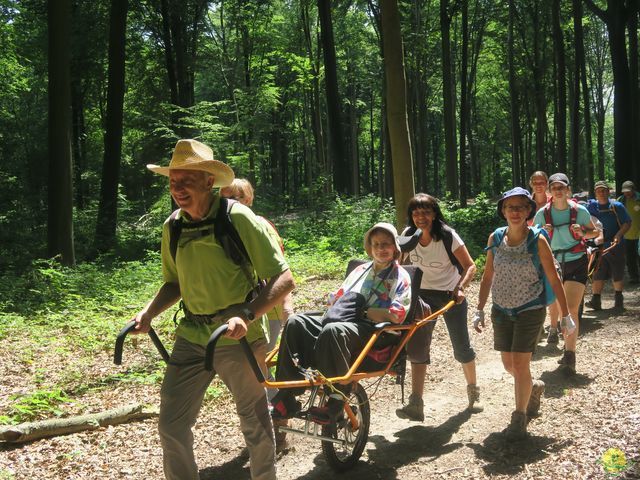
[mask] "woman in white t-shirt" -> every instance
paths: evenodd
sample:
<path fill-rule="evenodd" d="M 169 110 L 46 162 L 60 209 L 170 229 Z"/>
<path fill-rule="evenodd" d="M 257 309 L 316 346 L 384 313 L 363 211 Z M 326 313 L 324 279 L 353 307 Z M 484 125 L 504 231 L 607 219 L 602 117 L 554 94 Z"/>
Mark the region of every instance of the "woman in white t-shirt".
<path fill-rule="evenodd" d="M 447 225 L 436 199 L 428 194 L 420 193 L 413 197 L 408 204 L 408 227 L 404 234 L 411 234 L 418 228 L 422 230 L 420 241 L 414 250 L 405 254 L 402 263 L 419 267 L 423 273 L 420 292 L 421 298 L 431 306 L 432 311 L 438 310 L 452 299 L 456 301 L 456 305 L 443 314 L 453 348 L 455 359 L 461 363 L 467 384 L 468 410 L 474 412 L 483 411 L 479 401 L 480 394 L 476 381 L 475 352 L 471 346 L 467 326 L 467 303 L 464 292 L 465 287 L 472 281 L 476 271 L 475 265 L 463 241 L 455 231 Z M 423 395 L 427 366 L 430 362 L 430 346 L 435 321 L 417 330 L 408 344 L 407 350 L 412 372 L 412 392 L 409 398 L 409 403 L 395 412 L 399 417 L 419 421 L 424 420 L 424 408 Z"/>

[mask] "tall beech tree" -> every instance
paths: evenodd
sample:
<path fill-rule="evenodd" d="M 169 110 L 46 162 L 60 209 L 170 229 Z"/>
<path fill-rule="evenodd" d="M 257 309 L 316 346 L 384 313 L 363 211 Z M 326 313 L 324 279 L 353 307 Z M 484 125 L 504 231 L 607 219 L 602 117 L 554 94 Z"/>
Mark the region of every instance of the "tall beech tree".
<path fill-rule="evenodd" d="M 102 172 L 99 207 L 96 228 L 96 251 L 107 251 L 115 244 L 117 220 L 117 205 L 122 147 L 123 115 L 123 105 L 125 89 L 125 53 L 128 0 L 112 0 L 109 24 L 108 83 L 107 98 L 107 106 L 104 142 L 104 156 Z"/>
<path fill-rule="evenodd" d="M 619 190 L 623 181 L 633 177 L 633 161 L 629 161 L 632 156 L 633 110 L 633 101 L 631 80 L 625 36 L 629 13 L 626 2 L 622 0 L 607 0 L 607 9 L 599 8 L 592 0 L 584 0 L 585 4 L 602 20 L 607 27 L 613 74 L 614 100 L 614 162 L 616 177 L 616 189 Z"/>
<path fill-rule="evenodd" d="M 327 115 L 329 135 L 329 154 L 331 159 L 334 189 L 339 193 L 346 194 L 350 192 L 351 182 L 351 176 L 345 152 L 343 131 L 341 117 L 341 104 L 338 83 L 336 57 L 333 30 L 333 25 L 331 13 L 331 2 L 327 0 L 317 0 L 321 30 L 322 46 L 324 62 Z"/>
<path fill-rule="evenodd" d="M 48 191 L 48 254 L 51 258 L 59 254 L 63 265 L 75 266 L 75 256 L 73 226 L 73 197 L 72 174 L 71 135 L 70 57 L 69 57 L 71 6 L 70 0 L 60 0 L 48 3 L 49 53 L 48 87 L 49 105 L 49 168 Z"/>
<path fill-rule="evenodd" d="M 394 176 L 393 180 L 395 196 L 396 216 L 396 224 L 399 227 L 405 224 L 406 218 L 406 206 L 409 200 L 415 193 L 411 146 L 408 126 L 406 84 L 404 64 L 404 57 L 399 13 L 397 0 L 381 0 L 380 8 L 384 46 L 384 57 L 386 76 L 387 116 Z"/>
<path fill-rule="evenodd" d="M 565 53 L 564 36 L 562 28 L 561 11 L 561 0 L 553 0 L 552 13 L 553 35 L 553 44 L 555 64 L 555 89 L 554 102 L 555 110 L 554 121 L 556 137 L 555 160 L 555 165 L 559 171 L 565 172 L 567 167 L 566 113 L 567 109 L 566 88 L 566 68 Z"/>
<path fill-rule="evenodd" d="M 455 91 L 453 67 L 451 49 L 450 33 L 452 18 L 452 8 L 448 0 L 440 0 L 440 11 L 442 70 L 443 109 L 444 127 L 445 151 L 446 181 L 446 188 L 453 198 L 457 198 L 459 193 L 458 180 L 458 166 L 456 152 L 456 134 Z"/>

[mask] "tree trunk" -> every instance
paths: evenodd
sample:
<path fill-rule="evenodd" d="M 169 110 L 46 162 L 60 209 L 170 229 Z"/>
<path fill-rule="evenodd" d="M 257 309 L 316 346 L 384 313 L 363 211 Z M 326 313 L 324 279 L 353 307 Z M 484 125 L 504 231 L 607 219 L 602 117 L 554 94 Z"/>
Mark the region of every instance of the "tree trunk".
<path fill-rule="evenodd" d="M 69 56 L 71 7 L 70 0 L 60 0 L 48 3 L 49 57 L 48 89 L 49 105 L 49 168 L 48 191 L 48 255 L 52 257 L 60 254 L 62 265 L 75 266 L 75 257 L 73 233 L 73 200 L 71 138 L 70 60 Z"/>
<path fill-rule="evenodd" d="M 357 197 L 360 191 L 360 176 L 358 144 L 359 119 L 357 109 L 357 103 L 358 99 L 357 94 L 356 76 L 352 71 L 349 75 L 349 84 L 348 88 L 349 94 L 349 105 L 348 109 L 349 121 L 349 154 L 351 169 L 351 185 L 350 189 L 351 193 Z M 348 71 L 354 67 L 350 64 Z"/>
<path fill-rule="evenodd" d="M 637 185 L 640 184 L 640 96 L 639 73 L 638 63 L 640 59 L 638 47 L 638 17 L 640 5 L 640 0 L 628 0 L 629 10 L 628 30 L 629 34 L 629 63 L 631 88 L 632 107 L 631 111 L 632 117 L 631 135 L 632 143 L 632 152 L 631 156 L 632 174 L 631 178 Z"/>
<path fill-rule="evenodd" d="M 570 176 L 574 183 L 578 183 L 579 179 L 578 174 L 581 145 L 580 138 L 580 71 L 581 73 L 579 58 L 577 36 L 574 32 L 574 61 L 572 77 L 573 82 L 572 95 L 572 105 L 571 112 L 572 116 L 571 127 L 571 163 Z M 575 10 L 575 3 L 580 0 L 573 0 L 574 16 L 574 31 L 576 27 Z"/>
<path fill-rule="evenodd" d="M 400 21 L 397 0 L 380 0 L 384 49 L 384 62 L 386 74 L 386 86 L 387 114 L 393 169 L 393 178 L 396 212 L 396 226 L 401 227 L 406 221 L 405 216 L 406 206 L 415 193 L 414 187 L 413 160 L 408 126 L 404 61 Z"/>
<path fill-rule="evenodd" d="M 512 179 L 512 185 L 518 185 L 521 176 L 520 169 L 520 149 L 521 141 L 520 120 L 518 90 L 516 80 L 516 71 L 514 53 L 514 26 L 516 15 L 516 9 L 514 0 L 509 0 L 509 9 L 508 40 L 507 38 L 508 48 L 509 82 L 511 135 Z"/>
<path fill-rule="evenodd" d="M 96 231 L 96 251 L 106 252 L 116 244 L 117 207 L 119 176 L 121 158 L 123 123 L 123 107 L 125 88 L 125 61 L 126 39 L 126 25 L 128 6 L 128 0 L 112 0 L 110 16 L 107 105 L 106 128 L 104 139 L 104 157 L 102 173 L 100 198 Z"/>
<path fill-rule="evenodd" d="M 533 71 L 535 111 L 536 123 L 535 136 L 536 164 L 537 168 L 547 171 L 547 158 L 545 152 L 547 120 L 546 117 L 546 101 L 544 80 L 545 62 L 545 46 L 541 43 L 544 33 L 542 30 L 543 26 L 540 18 L 541 12 L 536 1 L 534 8 L 533 17 Z M 527 172 L 532 171 L 528 167 Z"/>
<path fill-rule="evenodd" d="M 10 443 L 23 443 L 39 439 L 90 430 L 95 430 L 102 427 L 121 424 L 133 420 L 144 419 L 157 416 L 157 412 L 151 411 L 144 412 L 142 405 L 130 405 L 98 413 L 66 418 L 58 418 L 26 423 L 17 425 L 0 427 L 0 440 Z"/>
<path fill-rule="evenodd" d="M 336 58 L 333 31 L 330 0 L 317 0 L 319 14 L 325 71 L 325 80 L 327 111 L 329 135 L 329 149 L 333 171 L 333 182 L 335 190 L 342 194 L 348 194 L 350 190 L 351 176 L 345 153 L 341 120 L 341 105 L 338 86 Z"/>
<path fill-rule="evenodd" d="M 446 186 L 448 192 L 452 198 L 457 198 L 459 194 L 458 183 L 458 168 L 456 154 L 456 139 L 455 92 L 452 68 L 450 35 L 451 17 L 449 11 L 449 4 L 448 0 L 440 0 L 440 20 L 442 52 L 443 90 L 443 110 L 445 142 Z"/>
<path fill-rule="evenodd" d="M 72 123 L 72 157 L 74 160 L 73 168 L 74 172 L 74 181 L 75 205 L 78 210 L 84 210 L 86 205 L 85 190 L 84 183 L 82 178 L 87 168 L 86 155 L 86 130 L 84 114 L 84 95 L 82 91 L 81 81 L 77 80 L 71 83 Z"/>
<path fill-rule="evenodd" d="M 566 99 L 566 71 L 563 32 L 561 27 L 560 0 L 554 0 L 552 12 L 553 20 L 553 39 L 556 75 L 556 93 L 555 98 L 557 107 L 556 108 L 555 122 L 556 132 L 556 149 L 555 162 L 558 171 L 566 172 L 567 162 L 566 156 L 567 152 L 566 129 L 566 112 L 567 108 Z"/>
<path fill-rule="evenodd" d="M 619 0 L 607 0 L 607 11 L 603 10 L 596 6 L 592 0 L 584 0 L 586 5 L 607 25 L 609 45 L 612 62 L 614 93 L 614 162 L 616 177 L 616 190 L 620 190 L 621 184 L 624 180 L 632 177 L 633 171 L 632 161 L 628 161 L 632 154 L 632 144 L 633 102 L 631 88 L 630 73 L 626 48 L 626 28 L 628 17 L 628 12 L 623 1 Z"/>
<path fill-rule="evenodd" d="M 594 171 L 592 145 L 591 124 L 590 94 L 587 83 L 584 44 L 584 38 L 582 20 L 583 13 L 582 8 L 582 0 L 573 0 L 574 26 L 574 33 L 576 49 L 576 58 L 575 60 L 578 65 L 576 72 L 580 75 L 584 108 L 584 121 L 586 164 L 586 171 L 578 169 L 579 174 L 575 179 L 577 186 L 586 187 L 589 191 L 593 191 L 594 179 Z M 582 179 L 581 174 L 585 174 L 586 186 L 581 182 Z"/>
<path fill-rule="evenodd" d="M 314 137 L 315 149 L 315 165 L 310 164 L 307 174 L 309 180 L 315 175 L 316 171 L 328 175 L 327 163 L 325 155 L 325 149 L 324 134 L 322 126 L 320 90 L 319 81 L 319 58 L 314 56 L 308 7 L 306 2 L 301 2 L 301 14 L 307 53 L 312 70 L 313 77 L 312 82 L 310 107 L 311 123 Z M 309 198 L 314 199 L 315 195 L 312 194 Z M 311 187 L 311 182 L 309 181 L 309 187 Z"/>
<path fill-rule="evenodd" d="M 461 0 L 462 24 L 462 45 L 460 77 L 461 82 L 460 87 L 460 151 L 459 155 L 460 173 L 460 206 L 465 208 L 467 205 L 467 128 L 470 124 L 468 99 L 469 95 L 468 88 L 468 56 L 469 44 L 468 17 L 468 0 Z"/>

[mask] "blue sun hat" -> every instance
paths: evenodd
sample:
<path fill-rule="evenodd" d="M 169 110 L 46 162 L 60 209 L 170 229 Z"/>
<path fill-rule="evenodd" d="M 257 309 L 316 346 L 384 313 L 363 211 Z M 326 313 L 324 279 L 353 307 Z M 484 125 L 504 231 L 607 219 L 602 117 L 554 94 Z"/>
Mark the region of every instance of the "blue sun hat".
<path fill-rule="evenodd" d="M 531 195 L 529 191 L 521 187 L 516 187 L 503 193 L 497 205 L 497 212 L 499 217 L 505 220 L 506 219 L 502 211 L 502 207 L 505 200 L 508 198 L 516 196 L 523 196 L 527 198 L 531 206 L 531 209 L 527 218 L 528 221 L 533 218 L 536 212 L 536 208 L 537 206 Z"/>

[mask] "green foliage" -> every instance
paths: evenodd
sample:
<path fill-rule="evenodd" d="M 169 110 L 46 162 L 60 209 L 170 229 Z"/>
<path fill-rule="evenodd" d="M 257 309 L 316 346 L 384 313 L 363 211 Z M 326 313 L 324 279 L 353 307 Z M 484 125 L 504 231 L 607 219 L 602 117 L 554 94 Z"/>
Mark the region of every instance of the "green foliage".
<path fill-rule="evenodd" d="M 497 216 L 496 203 L 491 201 L 486 195 L 482 193 L 476 197 L 475 201 L 466 208 L 460 208 L 450 202 L 444 202 L 441 206 L 448 223 L 456 230 L 463 240 L 473 259 L 478 259 L 484 255 L 484 248 L 487 244 L 487 240 L 491 232 L 505 223 Z"/>
<path fill-rule="evenodd" d="M 0 470 L 0 480 L 15 480 L 15 478 L 16 478 L 12 472 L 3 468 L 1 469 Z M 2 418 L 0 415 L 0 423 L 2 422 Z"/>
<path fill-rule="evenodd" d="M 53 390 L 39 390 L 26 395 L 17 395 L 10 397 L 13 402 L 9 408 L 9 415 L 0 417 L 0 422 L 6 424 L 16 424 L 40 419 L 53 416 L 60 416 L 64 413 L 60 408 L 61 404 L 73 401 L 60 389 Z"/>
<path fill-rule="evenodd" d="M 393 205 L 390 200 L 383 200 L 373 195 L 368 195 L 360 198 L 346 198 L 336 197 L 326 210 L 308 213 L 303 217 L 299 215 L 291 217 L 283 224 L 281 233 L 284 239 L 287 252 L 294 252 L 301 249 L 322 252 L 333 252 L 345 257 L 362 256 L 364 252 L 362 241 L 365 232 L 374 224 L 381 221 L 394 222 L 395 214 Z"/>

